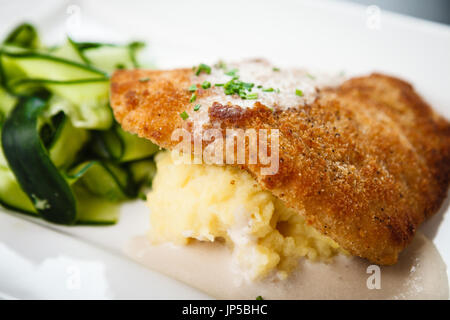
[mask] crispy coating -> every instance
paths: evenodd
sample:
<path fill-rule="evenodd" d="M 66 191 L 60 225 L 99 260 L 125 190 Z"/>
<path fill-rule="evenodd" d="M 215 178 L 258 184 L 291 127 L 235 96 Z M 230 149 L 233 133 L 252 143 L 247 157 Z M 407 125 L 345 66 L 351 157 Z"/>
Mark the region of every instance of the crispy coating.
<path fill-rule="evenodd" d="M 262 186 L 306 216 L 308 223 L 324 234 L 328 235 L 353 255 L 360 256 L 378 264 L 395 264 L 399 254 L 411 241 L 419 225 L 439 208 L 447 193 L 450 175 L 450 124 L 431 109 L 414 90 L 411 85 L 399 79 L 379 74 L 350 79 L 338 87 L 322 90 L 314 103 L 296 108 L 273 111 L 258 102 L 249 110 L 236 105 L 223 105 L 221 101 L 214 102 L 208 110 L 211 123 L 223 130 L 227 128 L 280 129 L 280 160 L 278 174 L 265 176 L 260 174 L 260 165 L 240 165 L 242 169 L 249 171 Z M 113 75 L 111 83 L 111 104 L 116 118 L 124 129 L 149 139 L 163 148 L 171 148 L 178 143 L 171 140 L 172 131 L 177 128 L 192 130 L 192 122 L 181 119 L 180 113 L 193 107 L 189 102 L 191 94 L 188 90 L 192 73 L 190 68 L 168 71 L 120 70 Z M 198 90 L 198 97 L 214 94 L 214 90 Z M 138 81 L 148 77 L 148 81 Z"/>

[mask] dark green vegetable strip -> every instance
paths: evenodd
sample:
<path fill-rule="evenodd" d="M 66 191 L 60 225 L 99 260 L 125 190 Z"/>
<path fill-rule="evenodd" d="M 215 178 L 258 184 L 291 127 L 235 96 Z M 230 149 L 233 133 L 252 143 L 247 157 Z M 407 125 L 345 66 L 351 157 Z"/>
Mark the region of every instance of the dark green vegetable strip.
<path fill-rule="evenodd" d="M 133 42 L 128 45 L 129 49 L 129 53 L 130 59 L 132 62 L 135 68 L 139 68 L 140 66 L 138 62 L 137 63 L 136 55 L 138 51 L 144 47 L 145 47 L 145 43 L 138 41 L 134 41 L 136 42 Z"/>
<path fill-rule="evenodd" d="M 146 184 L 152 180 L 156 173 L 156 167 L 155 163 L 153 159 L 144 159 L 146 160 L 141 160 L 133 162 L 129 164 L 129 169 L 134 181 L 139 184 L 145 183 Z"/>
<path fill-rule="evenodd" d="M 5 44 L 18 46 L 20 47 L 34 49 L 38 47 L 39 43 L 38 35 L 36 29 L 32 25 L 27 23 L 23 23 L 14 29 L 6 38 L 3 43 Z"/>
<path fill-rule="evenodd" d="M 116 202 L 109 201 L 109 200 L 98 196 L 91 193 L 83 187 L 76 184 L 72 187 L 77 201 L 78 215 L 77 224 L 88 225 L 111 225 L 117 223 L 119 216 L 119 207 Z"/>
<path fill-rule="evenodd" d="M 91 145 L 93 153 L 102 158 L 111 159 L 119 163 L 138 160 L 150 157 L 158 151 L 159 147 L 146 139 L 140 138 L 136 135 L 126 132 L 116 123 L 110 130 L 104 131 L 97 131 L 92 144 Z"/>
<path fill-rule="evenodd" d="M 14 95 L 29 95 L 35 91 L 47 87 L 56 86 L 56 89 L 58 86 L 73 85 L 93 84 L 98 83 L 108 83 L 109 78 L 103 77 L 86 79 L 66 80 L 55 80 L 32 78 L 20 78 L 9 81 L 6 85 L 10 93 Z"/>
<path fill-rule="evenodd" d="M 89 138 L 89 132 L 83 129 L 74 127 L 68 117 L 64 115 L 64 117 L 61 122 L 57 127 L 51 142 L 47 147 L 48 153 L 54 165 L 58 168 L 67 168 L 75 162 L 78 154 L 88 140 Z"/>
<path fill-rule="evenodd" d="M 104 77 L 108 77 L 108 74 L 92 66 L 90 66 L 73 61 L 58 57 L 47 54 L 29 50 L 19 50 L 11 48 L 3 47 L 2 53 L 6 56 L 11 58 L 22 59 L 37 59 L 47 61 L 54 63 L 55 69 L 59 65 L 65 65 L 82 70 L 84 70 L 92 74 L 96 74 Z M 60 80 L 59 78 L 54 80 Z"/>
<path fill-rule="evenodd" d="M 90 62 L 83 53 L 80 49 L 77 43 L 69 37 L 68 38 L 68 42 L 72 45 L 74 49 L 77 53 L 81 60 L 85 63 L 89 65 L 90 63 Z"/>
<path fill-rule="evenodd" d="M 14 174 L 7 168 L 0 166 L 0 205 L 8 209 L 35 216 L 37 216 L 37 213 L 32 203 L 27 196 L 20 187 L 15 178 Z"/>
<path fill-rule="evenodd" d="M 80 183 L 94 195 L 100 196 L 111 201 L 122 201 L 136 196 L 136 187 L 132 179 L 131 174 L 121 167 L 110 162 L 104 161 L 91 161 L 80 164 L 71 170 L 71 171 L 67 177 L 71 183 Z"/>
<path fill-rule="evenodd" d="M 64 224 L 74 224 L 76 220 L 76 203 L 72 192 L 67 182 L 60 174 L 51 161 L 40 139 L 37 127 L 38 116 L 46 108 L 46 103 L 42 99 L 34 98 L 21 98 L 15 108 L 7 119 L 3 127 L 2 134 L 2 142 L 4 153 L 9 165 L 21 187 L 32 201 L 34 206 L 44 219 L 55 223 Z"/>

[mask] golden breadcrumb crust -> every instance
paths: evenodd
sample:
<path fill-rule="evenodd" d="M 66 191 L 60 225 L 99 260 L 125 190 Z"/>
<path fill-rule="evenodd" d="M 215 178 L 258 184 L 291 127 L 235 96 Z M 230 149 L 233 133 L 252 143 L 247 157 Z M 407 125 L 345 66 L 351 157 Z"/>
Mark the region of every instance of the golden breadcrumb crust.
<path fill-rule="evenodd" d="M 223 101 L 216 101 L 209 108 L 210 122 L 223 129 L 229 128 L 280 129 L 280 160 L 278 174 L 266 176 L 260 174 L 260 165 L 245 165 L 239 166 L 252 174 L 258 182 L 291 207 L 303 212 L 309 224 L 333 239 L 349 252 L 378 264 L 394 264 L 398 255 L 411 241 L 419 225 L 428 217 L 437 211 L 447 193 L 450 173 L 450 124 L 431 109 L 414 90 L 411 85 L 399 79 L 379 74 L 350 79 L 337 88 L 323 89 L 314 103 L 293 109 L 273 111 L 258 102 L 251 110 L 235 105 L 222 105 Z M 192 122 L 180 118 L 180 113 L 193 107 L 189 102 L 191 94 L 188 90 L 193 71 L 189 68 L 169 71 L 120 70 L 113 75 L 111 83 L 111 103 L 116 119 L 124 129 L 149 139 L 163 148 L 171 148 L 178 143 L 171 140 L 172 131 L 177 128 L 192 130 Z M 215 90 L 200 90 L 198 96 L 213 95 Z M 148 77 L 149 81 L 138 81 Z"/>

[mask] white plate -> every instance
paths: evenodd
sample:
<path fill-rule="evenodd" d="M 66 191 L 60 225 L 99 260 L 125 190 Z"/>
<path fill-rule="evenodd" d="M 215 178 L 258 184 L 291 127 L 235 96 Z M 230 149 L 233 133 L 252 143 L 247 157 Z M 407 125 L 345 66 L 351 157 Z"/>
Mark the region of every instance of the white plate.
<path fill-rule="evenodd" d="M 206 1 L 108 1 L 104 0 L 63 2 L 54 0 L 36 1 L 1 1 L 0 20 L 0 37 L 4 36 L 16 23 L 27 20 L 37 24 L 47 43 L 56 43 L 62 40 L 67 32 L 76 39 L 91 40 L 123 41 L 138 39 L 148 42 L 147 58 L 162 68 L 196 65 L 200 62 L 211 63 L 221 58 L 236 60 L 246 57 L 266 57 L 281 66 L 301 66 L 329 71 L 345 71 L 349 74 L 358 74 L 380 71 L 403 77 L 413 83 L 418 91 L 442 114 L 450 119 L 450 27 L 343 2 L 315 1 L 249 1 L 229 0 L 224 2 Z M 62 227 L 48 224 L 43 221 L 2 211 L 0 215 L 0 297 L 11 298 L 208 298 L 200 292 L 129 261 L 122 253 L 124 243 L 132 236 L 144 233 L 148 224 L 148 213 L 142 200 L 123 206 L 121 220 L 117 225 L 109 227 Z M 450 266 L 450 216 L 444 214 L 448 205 L 448 200 L 442 210 L 421 228 L 433 240 L 446 262 Z"/>

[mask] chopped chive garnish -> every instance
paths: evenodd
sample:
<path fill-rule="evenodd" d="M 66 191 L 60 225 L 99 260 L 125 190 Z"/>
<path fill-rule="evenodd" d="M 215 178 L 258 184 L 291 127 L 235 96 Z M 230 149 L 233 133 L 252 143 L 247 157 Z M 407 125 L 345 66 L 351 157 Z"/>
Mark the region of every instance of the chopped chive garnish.
<path fill-rule="evenodd" d="M 148 77 L 143 78 L 139 79 L 139 82 L 147 82 L 151 79 Z"/>
<path fill-rule="evenodd" d="M 195 73 L 197 76 L 201 74 L 199 73 L 205 72 L 203 73 L 210 74 L 211 72 L 211 67 L 207 65 L 202 63 L 202 64 L 199 65 L 196 70 L 196 73 Z"/>
<path fill-rule="evenodd" d="M 242 91 L 238 91 L 237 93 L 242 99 L 246 99 L 247 97 L 247 95 L 245 91 L 241 90 Z"/>
<path fill-rule="evenodd" d="M 204 81 L 201 86 L 202 86 L 203 89 L 207 89 L 211 87 L 211 83 L 207 81 Z"/>
<path fill-rule="evenodd" d="M 180 117 L 184 120 L 188 119 L 189 116 L 186 111 L 182 111 L 184 112 L 180 113 Z"/>
<path fill-rule="evenodd" d="M 254 84 L 252 83 L 248 83 L 242 82 L 243 87 L 250 91 L 251 91 L 251 90 L 254 86 Z"/>
<path fill-rule="evenodd" d="M 223 87 L 225 95 L 237 95 L 243 99 L 258 99 L 258 93 L 251 93 L 253 88 L 255 87 L 255 83 L 250 83 L 244 82 L 239 80 L 239 75 L 236 75 L 237 69 L 233 69 L 226 72 L 225 74 L 232 76 L 231 80 L 225 83 L 216 83 L 214 87 Z"/>
<path fill-rule="evenodd" d="M 309 73 L 307 73 L 306 76 L 311 79 L 314 80 L 317 78 Z"/>
<path fill-rule="evenodd" d="M 195 92 L 197 90 L 197 86 L 194 84 L 192 85 L 187 89 L 191 92 Z"/>
<path fill-rule="evenodd" d="M 224 73 L 227 75 L 235 77 L 237 72 L 238 72 L 238 69 L 234 69 L 236 68 L 232 69 Z"/>
<path fill-rule="evenodd" d="M 275 90 L 272 88 L 265 88 L 267 89 L 262 89 L 263 92 L 272 92 Z"/>
<path fill-rule="evenodd" d="M 295 92 L 296 95 L 302 97 L 303 95 L 303 91 L 299 89 L 296 89 Z"/>
<path fill-rule="evenodd" d="M 258 86 L 256 87 L 260 89 L 264 87 L 262 85 L 258 85 Z"/>
<path fill-rule="evenodd" d="M 193 102 L 196 101 L 197 95 L 194 93 L 193 93 L 189 101 L 190 101 L 191 104 Z"/>
<path fill-rule="evenodd" d="M 257 295 L 256 300 L 265 300 L 261 297 L 263 296 L 258 296 Z"/>
<path fill-rule="evenodd" d="M 273 67 L 272 70 L 276 72 L 280 71 L 280 69 L 276 67 Z"/>
<path fill-rule="evenodd" d="M 246 95 L 246 99 L 253 100 L 258 98 L 258 93 L 251 93 Z"/>
<path fill-rule="evenodd" d="M 276 89 L 275 90 L 276 93 L 280 93 L 280 89 L 278 88 Z"/>
<path fill-rule="evenodd" d="M 200 104 L 196 104 L 198 105 L 195 105 L 194 109 L 192 110 L 197 111 L 200 109 L 201 105 Z"/>

